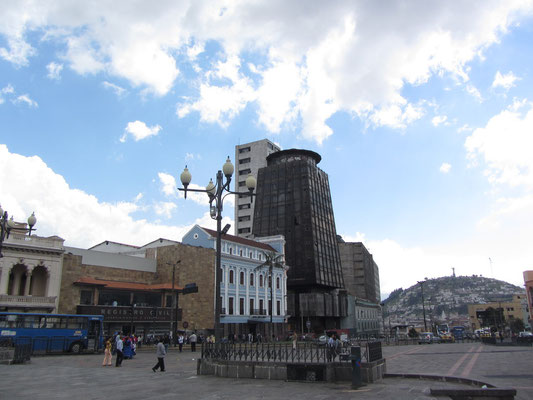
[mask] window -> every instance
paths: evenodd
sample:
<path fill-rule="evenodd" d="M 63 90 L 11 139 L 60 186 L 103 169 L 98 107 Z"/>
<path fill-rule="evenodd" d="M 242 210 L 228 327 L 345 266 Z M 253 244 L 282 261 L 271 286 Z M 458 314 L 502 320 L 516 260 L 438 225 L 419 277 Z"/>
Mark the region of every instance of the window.
<path fill-rule="evenodd" d="M 233 249 L 231 246 L 229 249 L 229 254 L 231 255 L 233 253 Z"/>
<path fill-rule="evenodd" d="M 251 151 L 251 147 L 246 147 L 239 149 L 239 153 L 241 154 L 244 153 L 249 152 Z"/>
<path fill-rule="evenodd" d="M 233 297 L 229 297 L 229 310 L 228 314 L 231 315 L 235 314 L 234 313 L 234 299 Z"/>
<path fill-rule="evenodd" d="M 245 158 L 239 160 L 239 164 L 243 164 L 248 163 L 251 161 L 251 158 L 249 157 Z"/>
<path fill-rule="evenodd" d="M 245 204 L 242 204 L 238 206 L 238 209 L 241 210 L 245 209 L 249 209 L 251 208 L 251 204 L 249 203 Z"/>
<path fill-rule="evenodd" d="M 249 314 L 252 315 L 255 313 L 254 310 L 254 300 L 255 299 L 251 298 L 249 300 Z"/>
<path fill-rule="evenodd" d="M 278 276 L 276 279 L 276 289 L 280 289 L 280 279 Z"/>
<path fill-rule="evenodd" d="M 93 296 L 92 295 L 92 291 L 90 290 L 81 290 L 80 295 L 80 305 L 91 305 L 92 303 Z"/>
<path fill-rule="evenodd" d="M 259 287 L 263 287 L 263 275 L 259 275 Z"/>
<path fill-rule="evenodd" d="M 167 308 L 173 307 L 172 306 L 172 295 L 166 295 L 166 303 L 165 303 Z"/>
<path fill-rule="evenodd" d="M 259 301 L 259 311 L 260 315 L 263 315 L 264 311 L 264 301 L 265 300 L 261 299 Z"/>
<path fill-rule="evenodd" d="M 240 181 L 238 185 L 239 187 L 243 187 L 246 186 L 246 181 Z"/>
<path fill-rule="evenodd" d="M 239 301 L 239 313 L 240 315 L 244 315 L 245 313 L 245 300 L 244 298 L 240 298 Z"/>
<path fill-rule="evenodd" d="M 242 258 L 243 254 L 243 252 L 242 248 L 239 252 L 239 254 Z"/>
<path fill-rule="evenodd" d="M 248 285 L 253 286 L 254 286 L 254 273 L 250 273 L 250 284 Z"/>
<path fill-rule="evenodd" d="M 234 272 L 235 271 L 231 270 L 229 272 L 229 283 L 232 284 L 234 283 Z"/>
<path fill-rule="evenodd" d="M 277 315 L 281 315 L 281 301 L 278 300 L 276 303 L 278 304 L 276 304 L 276 308 L 277 312 L 276 313 Z"/>
<path fill-rule="evenodd" d="M 251 169 L 247 168 L 239 171 L 239 175 L 247 175 L 251 173 Z"/>
<path fill-rule="evenodd" d="M 250 231 L 250 228 L 242 228 L 238 230 L 239 235 L 240 234 L 245 233 L 250 233 L 251 229 Z M 241 255 L 242 257 L 242 254 Z"/>
<path fill-rule="evenodd" d="M 244 285 L 245 284 L 244 280 L 245 282 L 245 277 L 244 279 L 245 275 L 244 272 L 241 271 L 240 274 L 240 285 Z"/>

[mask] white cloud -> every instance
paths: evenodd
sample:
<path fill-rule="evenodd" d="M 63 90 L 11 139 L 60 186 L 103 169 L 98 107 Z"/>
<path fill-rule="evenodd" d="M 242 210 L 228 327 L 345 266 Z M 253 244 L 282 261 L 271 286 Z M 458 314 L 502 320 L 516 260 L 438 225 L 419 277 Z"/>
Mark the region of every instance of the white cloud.
<path fill-rule="evenodd" d="M 432 124 L 436 127 L 443 123 L 445 123 L 447 119 L 447 116 L 443 115 L 441 116 L 436 116 L 432 118 Z"/>
<path fill-rule="evenodd" d="M 477 101 L 482 102 L 483 102 L 483 98 L 481 94 L 478 89 L 474 86 L 470 84 L 468 84 L 467 86 L 466 84 L 466 89 L 467 93 L 474 97 Z"/>
<path fill-rule="evenodd" d="M 448 163 L 444 163 L 440 166 L 439 171 L 445 174 L 447 174 L 451 169 L 451 165 Z"/>
<path fill-rule="evenodd" d="M 457 129 L 458 134 L 459 133 L 466 132 L 470 132 L 474 129 L 467 124 L 464 124 L 464 125 Z"/>
<path fill-rule="evenodd" d="M 190 102 L 178 105 L 177 114 L 181 119 L 193 111 L 199 112 L 202 121 L 212 123 L 217 123 L 222 127 L 227 127 L 235 116 L 244 109 L 247 103 L 255 99 L 255 94 L 249 79 L 242 75 L 239 71 L 240 65 L 239 57 L 233 56 L 222 62 L 220 60 L 212 71 L 208 71 L 205 75 L 205 80 L 200 86 L 200 99 L 194 102 Z M 228 82 L 231 84 L 224 84 L 212 83 L 219 81 Z"/>
<path fill-rule="evenodd" d="M 155 211 L 157 215 L 162 215 L 169 219 L 172 217 L 172 211 L 176 209 L 177 205 L 175 203 L 171 202 L 159 202 L 155 204 L 154 205 L 154 211 Z"/>
<path fill-rule="evenodd" d="M 497 71 L 495 75 L 494 80 L 491 86 L 492 88 L 496 88 L 500 87 L 506 90 L 508 90 L 514 86 L 516 81 L 522 79 L 514 75 L 512 71 L 510 71 L 506 74 L 501 74 L 501 72 Z"/>
<path fill-rule="evenodd" d="M 50 62 L 46 67 L 46 68 L 48 72 L 47 77 L 50 79 L 59 80 L 61 77 L 61 73 L 63 69 L 63 64 L 59 64 L 54 62 Z"/>
<path fill-rule="evenodd" d="M 177 187 L 175 178 L 171 175 L 166 173 L 161 172 L 157 174 L 162 185 L 161 191 L 167 196 L 175 195 L 177 190 Z"/>
<path fill-rule="evenodd" d="M 38 156 L 28 157 L 11 153 L 5 145 L 0 145 L 0 167 L 3 172 L 0 176 L 0 193 L 2 193 L 2 207 L 14 216 L 15 220 L 24 221 L 34 210 L 38 220 L 36 233 L 40 236 L 58 235 L 66 239 L 65 244 L 69 246 L 89 247 L 106 239 L 136 245 L 145 244 L 159 237 L 163 237 L 178 241 L 193 225 L 180 226 L 159 224 L 132 217 L 132 213 L 141 210 L 135 202 L 125 202 L 109 203 L 100 201 L 96 197 L 81 190 L 70 187 L 63 177 L 52 170 Z M 204 215 L 196 222 L 200 223 L 209 222 Z"/>
<path fill-rule="evenodd" d="M 126 89 L 112 83 L 105 81 L 103 81 L 102 84 L 104 88 L 111 90 L 118 96 L 120 97 L 121 96 L 126 92 Z"/>
<path fill-rule="evenodd" d="M 198 76 L 193 88 L 196 92 L 177 109 L 180 117 L 197 111 L 202 121 L 227 126 L 249 103 L 257 101 L 258 121 L 272 132 L 279 132 L 284 124 L 301 123 L 303 137 L 320 143 L 332 133 L 326 122 L 335 112 L 345 111 L 361 118 L 367 123 L 402 128 L 419 117 L 423 111 L 408 103 L 401 95 L 404 85 L 423 85 L 433 76 L 450 74 L 468 83 L 468 63 L 476 58 L 482 59 L 484 50 L 496 42 L 531 9 L 531 1 L 436 2 L 429 7 L 424 1 L 387 4 L 343 0 L 332 3 L 291 4 L 278 0 L 243 3 L 225 2 L 223 8 L 208 1 L 158 2 L 154 4 L 136 3 L 135 7 L 118 1 L 111 9 L 104 0 L 94 2 L 92 7 L 64 0 L 51 3 L 9 2 L 0 11 L 3 22 L 0 31 L 9 47 L 0 49 L 0 56 L 17 65 L 27 64 L 35 52 L 29 41 L 34 32 L 42 33 L 47 40 L 67 43 L 63 59 L 73 70 L 83 75 L 101 72 L 128 80 L 132 85 L 159 95 L 170 94 L 180 72 L 177 65 L 191 63 Z M 205 52 L 205 43 L 212 41 L 220 46 L 220 51 L 200 67 L 197 57 Z M 481 94 L 469 83 L 466 89 L 481 101 Z M 249 64 L 248 56 L 254 60 L 255 67 L 247 70 L 240 66 Z"/>
<path fill-rule="evenodd" d="M 129 122 L 126 127 L 123 135 L 120 139 L 121 142 L 125 142 L 128 134 L 129 134 L 133 137 L 135 141 L 139 141 L 152 136 L 156 136 L 159 132 L 162 129 L 160 125 L 155 125 L 151 127 L 147 126 L 144 122 L 138 120 L 133 122 Z"/>
<path fill-rule="evenodd" d="M 38 103 L 30 98 L 28 94 L 24 94 L 16 97 L 12 102 L 15 104 L 19 104 L 23 103 L 29 106 L 30 107 L 38 107 Z"/>
<path fill-rule="evenodd" d="M 465 141 L 465 145 L 470 161 L 475 164 L 483 161 L 485 168 L 484 173 L 492 184 L 503 184 L 511 186 L 522 186 L 529 189 L 533 189 L 533 159 L 532 155 L 533 143 L 533 104 L 520 101 L 515 101 L 510 107 L 491 118 L 484 127 L 476 129 Z"/>

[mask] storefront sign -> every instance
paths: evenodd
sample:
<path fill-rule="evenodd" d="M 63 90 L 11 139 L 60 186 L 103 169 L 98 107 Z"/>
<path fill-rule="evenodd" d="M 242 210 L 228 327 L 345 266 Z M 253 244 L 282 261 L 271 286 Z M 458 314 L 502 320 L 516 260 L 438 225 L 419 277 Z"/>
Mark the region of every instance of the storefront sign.
<path fill-rule="evenodd" d="M 81 305 L 77 307 L 77 314 L 96 315 L 104 315 L 104 322 L 128 322 L 132 320 L 132 307 L 116 306 L 91 306 Z M 173 317 L 173 309 L 169 308 L 152 307 L 133 307 L 133 321 L 136 322 L 150 321 L 154 322 L 161 321 L 171 321 Z M 178 321 L 181 321 L 182 310 L 178 308 Z"/>

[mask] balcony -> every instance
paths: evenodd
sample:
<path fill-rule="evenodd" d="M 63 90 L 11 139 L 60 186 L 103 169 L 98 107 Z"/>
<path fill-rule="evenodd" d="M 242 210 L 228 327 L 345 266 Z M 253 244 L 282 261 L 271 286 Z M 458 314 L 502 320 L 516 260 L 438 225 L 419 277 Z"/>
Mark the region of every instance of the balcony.
<path fill-rule="evenodd" d="M 31 296 L 9 295 L 2 294 L 0 297 L 0 307 L 7 307 L 12 308 L 16 307 L 27 308 L 34 308 L 55 309 L 56 305 L 56 300 L 57 296 Z"/>

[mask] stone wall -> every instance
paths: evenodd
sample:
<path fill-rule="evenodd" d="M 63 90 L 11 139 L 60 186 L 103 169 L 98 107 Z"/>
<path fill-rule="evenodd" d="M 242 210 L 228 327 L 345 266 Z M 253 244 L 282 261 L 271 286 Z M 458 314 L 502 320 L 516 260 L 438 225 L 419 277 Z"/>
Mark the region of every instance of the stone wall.
<path fill-rule="evenodd" d="M 188 322 L 188 329 L 212 329 L 214 324 L 214 276 L 215 250 L 179 244 L 151 249 L 147 256 L 157 260 L 157 273 L 152 272 L 88 265 L 82 264 L 82 257 L 71 254 L 64 254 L 58 313 L 76 314 L 76 306 L 80 304 L 80 293 L 83 287 L 74 284 L 80 277 L 85 276 L 106 280 L 149 284 L 172 283 L 172 264 L 178 260 L 182 260 L 176 267 L 176 287 L 182 287 L 189 283 L 196 283 L 198 287 L 198 293 L 180 295 L 178 308 L 183 309 L 183 319 L 178 323 L 181 330 L 184 321 Z"/>
<path fill-rule="evenodd" d="M 179 296 L 179 306 L 183 311 L 182 319 L 179 323 L 179 328 L 182 329 L 184 320 L 188 323 L 188 329 L 214 329 L 214 291 L 215 283 L 214 279 L 215 263 L 215 250 L 181 244 L 177 245 L 162 247 L 157 249 L 157 263 L 158 273 L 162 282 L 171 282 L 172 278 L 172 266 L 166 263 L 174 263 L 178 260 L 182 260 L 176 267 L 176 284 L 181 287 L 191 283 L 196 283 L 198 287 L 198 293 L 195 293 Z"/>
<path fill-rule="evenodd" d="M 288 368 L 294 368 L 294 367 L 307 369 L 312 373 L 305 376 L 313 378 L 303 380 L 312 381 L 325 381 L 330 382 L 351 381 L 352 368 L 350 363 L 296 364 L 282 363 L 225 361 L 202 359 L 198 359 L 197 370 L 197 375 L 214 375 L 219 377 L 261 379 L 278 380 L 288 380 L 292 374 L 288 373 Z M 370 363 L 361 363 L 361 378 L 363 383 L 374 383 L 382 380 L 386 372 L 386 361 L 383 359 L 378 361 Z M 323 373 L 317 373 L 322 368 Z"/>

